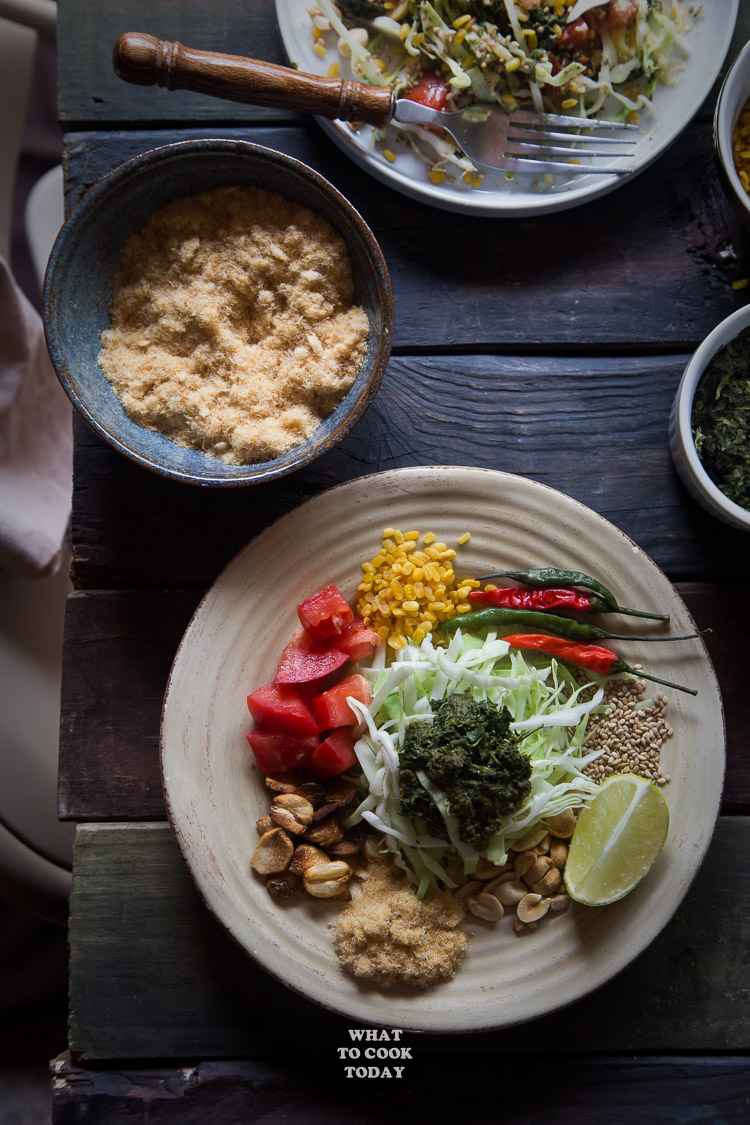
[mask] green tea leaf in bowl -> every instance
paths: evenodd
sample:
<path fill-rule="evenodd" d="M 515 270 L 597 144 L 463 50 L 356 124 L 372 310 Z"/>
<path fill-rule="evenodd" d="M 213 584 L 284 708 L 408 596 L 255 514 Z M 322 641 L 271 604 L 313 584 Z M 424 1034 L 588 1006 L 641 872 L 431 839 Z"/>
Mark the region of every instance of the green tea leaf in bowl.
<path fill-rule="evenodd" d="M 750 512 L 750 328 L 746 328 L 732 341 L 719 350 L 709 364 L 696 389 L 692 411 L 692 429 L 696 450 L 705 470 L 717 486 L 732 501 Z"/>

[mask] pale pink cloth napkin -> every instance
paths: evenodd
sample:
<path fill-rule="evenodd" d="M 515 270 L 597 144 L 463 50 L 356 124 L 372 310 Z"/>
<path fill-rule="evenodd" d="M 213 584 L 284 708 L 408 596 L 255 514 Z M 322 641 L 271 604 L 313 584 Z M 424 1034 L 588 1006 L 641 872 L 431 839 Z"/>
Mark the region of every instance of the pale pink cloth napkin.
<path fill-rule="evenodd" d="M 72 407 L 51 365 L 45 342 L 41 317 L 19 289 L 5 260 L 0 256 L 0 569 L 37 577 L 53 573 L 59 566 L 70 517 L 72 488 Z"/>

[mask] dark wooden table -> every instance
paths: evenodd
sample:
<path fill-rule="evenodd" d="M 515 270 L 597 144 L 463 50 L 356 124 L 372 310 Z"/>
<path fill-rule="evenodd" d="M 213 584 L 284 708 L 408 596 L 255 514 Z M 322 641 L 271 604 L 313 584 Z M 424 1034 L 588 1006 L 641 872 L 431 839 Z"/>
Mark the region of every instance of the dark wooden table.
<path fill-rule="evenodd" d="M 341 444 L 311 466 L 276 483 L 243 490 L 203 490 L 163 480 L 120 457 L 77 420 L 72 542 L 74 586 L 67 609 L 60 749 L 59 815 L 79 822 L 70 923 L 70 1042 L 54 1064 L 53 1097 L 55 1125 L 159 1119 L 190 1122 L 388 1120 L 403 1106 L 444 1119 L 578 1122 L 745 1121 L 748 1117 L 750 838 L 750 722 L 746 699 L 750 538 L 711 519 L 687 496 L 672 467 L 666 434 L 670 405 L 688 355 L 716 324 L 748 299 L 732 285 L 750 272 L 749 245 L 720 190 L 710 141 L 714 89 L 696 118 L 655 165 L 610 196 L 556 216 L 483 220 L 433 209 L 381 186 L 353 165 L 310 120 L 287 114 L 124 85 L 111 73 L 110 50 L 121 31 L 140 30 L 202 47 L 282 61 L 272 2 L 215 2 L 61 0 L 59 7 L 59 88 L 68 206 L 104 173 L 135 153 L 180 137 L 239 135 L 299 157 L 332 180 L 374 228 L 391 271 L 396 303 L 395 348 L 376 403 Z M 630 535 L 672 578 L 707 638 L 726 709 L 728 765 L 721 817 L 706 861 L 677 915 L 656 941 L 618 979 L 566 1010 L 515 1029 L 470 1036 L 407 1036 L 411 1057 L 399 1082 L 348 1083 L 338 1054 L 352 1022 L 318 1009 L 271 979 L 231 943 L 197 898 L 166 823 L 158 763 L 159 719 L 167 674 L 182 632 L 204 591 L 240 547 L 282 513 L 337 482 L 380 470 L 419 464 L 459 464 L 500 469 L 553 485 L 595 509 Z M 730 57 L 750 38 L 750 3 L 743 1 Z"/>

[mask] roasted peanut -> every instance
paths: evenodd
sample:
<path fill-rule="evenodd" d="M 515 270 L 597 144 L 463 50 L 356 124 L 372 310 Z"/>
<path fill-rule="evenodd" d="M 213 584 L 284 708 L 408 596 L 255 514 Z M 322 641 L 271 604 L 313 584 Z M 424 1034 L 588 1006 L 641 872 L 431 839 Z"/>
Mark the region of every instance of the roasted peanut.
<path fill-rule="evenodd" d="M 519 878 L 523 877 L 526 873 L 537 861 L 537 857 L 535 851 L 525 851 L 517 855 L 513 862 L 513 869 L 515 873 Z"/>
<path fill-rule="evenodd" d="M 568 850 L 568 846 L 563 839 L 555 839 L 550 847 L 549 854 L 549 858 L 555 867 L 562 871 L 567 860 Z"/>
<path fill-rule="evenodd" d="M 532 892 L 526 895 L 518 904 L 516 908 L 517 916 L 522 923 L 527 924 L 539 921 L 547 912 L 550 907 L 550 902 L 549 898 L 544 898 L 540 895 Z"/>
<path fill-rule="evenodd" d="M 515 917 L 513 925 L 514 931 L 519 934 L 524 934 L 532 931 L 536 929 L 538 923 L 534 922 L 524 923 L 517 917 Z"/>
<path fill-rule="evenodd" d="M 315 898 L 330 898 L 337 897 L 346 889 L 351 873 L 351 868 L 343 861 L 339 860 L 315 865 L 305 871 L 303 878 L 305 890 Z"/>
<path fill-rule="evenodd" d="M 491 879 L 510 870 L 511 864 L 497 865 L 485 858 L 480 858 L 473 873 L 473 877 L 483 881 Z"/>
<path fill-rule="evenodd" d="M 516 906 L 528 893 L 528 889 L 519 879 L 512 879 L 502 883 L 492 892 L 501 904 L 508 906 Z"/>
<path fill-rule="evenodd" d="M 575 817 L 569 809 L 563 812 L 547 819 L 546 824 L 547 829 L 552 836 L 558 838 L 567 839 L 572 836 L 575 826 Z"/>
<path fill-rule="evenodd" d="M 527 885 L 531 886 L 543 879 L 552 866 L 551 862 L 547 856 L 541 856 L 536 859 L 534 864 L 523 874 L 522 878 Z"/>
<path fill-rule="evenodd" d="M 542 897 L 554 895 L 559 889 L 562 883 L 562 876 L 560 870 L 553 865 L 539 881 L 531 885 L 531 890 L 535 893 L 539 893 Z"/>
<path fill-rule="evenodd" d="M 515 873 L 512 868 L 506 871 L 485 883 L 483 889 L 486 893 L 495 893 L 498 887 L 506 882 L 515 881 L 516 877 Z"/>
<path fill-rule="evenodd" d="M 318 809 L 325 801 L 325 794 L 322 785 L 318 782 L 314 781 L 310 781 L 302 784 L 295 790 L 296 794 L 303 797 L 311 803 L 314 809 Z"/>
<path fill-rule="evenodd" d="M 268 875 L 281 873 L 287 869 L 293 856 L 294 846 L 290 838 L 282 828 L 277 827 L 263 834 L 256 847 L 251 860 L 251 868 L 262 875 Z"/>
<path fill-rule="evenodd" d="M 327 819 L 320 822 L 305 830 L 303 834 L 306 839 L 324 848 L 341 841 L 344 837 L 343 831 L 336 817 L 328 817 Z"/>
<path fill-rule="evenodd" d="M 459 901 L 462 901 L 482 890 L 482 883 L 477 880 L 470 880 L 465 883 L 456 890 L 453 894 L 453 898 Z"/>
<path fill-rule="evenodd" d="M 344 808 L 353 801 L 356 794 L 356 787 L 351 783 L 339 776 L 327 779 L 321 784 L 325 795 L 325 803 L 335 803 L 339 809 Z"/>
<path fill-rule="evenodd" d="M 327 848 L 328 855 L 332 858 L 341 858 L 345 859 L 355 856 L 361 851 L 363 844 L 363 837 L 345 837 L 341 841 L 328 845 Z"/>
<path fill-rule="evenodd" d="M 300 774 L 291 770 L 290 772 L 267 775 L 265 779 L 265 787 L 276 793 L 290 793 L 295 792 L 300 783 Z"/>
<path fill-rule="evenodd" d="M 478 917 L 491 922 L 495 922 L 499 920 L 503 917 L 504 910 L 502 905 L 494 895 L 482 892 L 478 894 L 471 895 L 466 899 L 465 904 L 471 913 Z"/>
<path fill-rule="evenodd" d="M 328 857 L 325 852 L 311 844 L 301 844 L 295 848 L 292 859 L 289 866 L 289 871 L 294 874 L 303 875 L 306 870 L 314 865 L 328 862 Z"/>
<path fill-rule="evenodd" d="M 268 876 L 266 882 L 266 886 L 271 896 L 284 901 L 300 891 L 302 885 L 300 877 L 288 871 L 282 874 Z"/>
<path fill-rule="evenodd" d="M 270 815 L 275 824 L 293 834 L 300 835 L 312 824 L 314 811 L 310 802 L 296 793 L 284 793 L 278 795 L 273 799 L 270 811 Z"/>
<path fill-rule="evenodd" d="M 542 841 L 547 834 L 547 828 L 542 822 L 527 831 L 522 837 L 513 842 L 513 848 L 518 854 L 536 848 L 538 844 Z"/>

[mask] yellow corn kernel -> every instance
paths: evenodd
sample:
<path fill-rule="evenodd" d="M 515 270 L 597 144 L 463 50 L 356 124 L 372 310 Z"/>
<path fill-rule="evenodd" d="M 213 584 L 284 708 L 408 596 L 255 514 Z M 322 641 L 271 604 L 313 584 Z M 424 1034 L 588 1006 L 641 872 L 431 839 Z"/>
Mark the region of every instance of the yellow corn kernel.
<path fill-rule="evenodd" d="M 431 169 L 428 174 L 430 181 L 437 185 L 444 183 L 447 178 L 447 174 L 445 171 L 437 169 Z"/>
<path fill-rule="evenodd" d="M 313 45 L 313 50 L 316 55 L 322 58 L 326 57 L 326 48 L 324 44 L 318 42 Z"/>
<path fill-rule="evenodd" d="M 470 540 L 471 536 L 470 532 L 466 532 L 460 536 L 457 540 L 458 545 L 463 545 Z"/>
<path fill-rule="evenodd" d="M 507 63 L 505 68 L 507 73 L 513 72 L 520 68 L 521 64 L 521 58 L 515 57 Z"/>
<path fill-rule="evenodd" d="M 327 77 L 337 77 L 339 73 L 339 63 L 335 62 L 328 67 L 327 72 Z"/>
<path fill-rule="evenodd" d="M 396 159 L 395 153 L 391 149 L 385 148 L 381 151 L 383 156 L 389 163 L 395 163 Z"/>
<path fill-rule="evenodd" d="M 577 104 L 577 100 L 574 98 L 566 98 L 561 103 L 561 108 L 566 109 L 571 109 L 575 108 Z"/>
<path fill-rule="evenodd" d="M 744 278 L 733 282 L 732 287 L 735 291 L 743 290 L 748 287 L 750 283 L 750 279 Z"/>
<path fill-rule="evenodd" d="M 432 532 L 426 533 L 423 537 L 423 542 L 426 546 L 432 544 L 435 540 L 436 536 Z"/>
<path fill-rule="evenodd" d="M 466 25 L 472 18 L 470 14 L 465 14 L 460 16 L 454 20 L 452 25 L 455 30 L 457 30 Z"/>
<path fill-rule="evenodd" d="M 456 34 L 453 39 L 454 45 L 459 45 L 465 39 L 466 35 L 466 30 L 461 28 Z"/>

